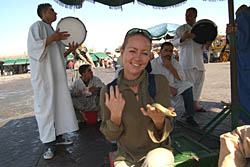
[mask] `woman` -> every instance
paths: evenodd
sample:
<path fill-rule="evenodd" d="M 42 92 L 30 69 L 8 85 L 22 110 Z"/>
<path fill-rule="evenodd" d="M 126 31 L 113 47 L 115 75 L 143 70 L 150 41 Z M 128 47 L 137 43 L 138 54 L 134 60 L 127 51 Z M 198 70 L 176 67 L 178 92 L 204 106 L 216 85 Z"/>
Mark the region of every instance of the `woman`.
<path fill-rule="evenodd" d="M 123 44 L 120 50 L 124 65 L 124 69 L 120 70 L 117 80 L 117 84 L 114 89 L 111 85 L 109 93 L 106 86 L 101 91 L 101 95 L 100 99 L 102 122 L 100 129 L 107 139 L 111 141 L 117 141 L 118 145 L 117 155 L 114 160 L 115 167 L 139 166 L 148 167 L 146 166 L 162 167 L 173 166 L 174 158 L 170 146 L 169 134 L 173 129 L 173 119 L 165 116 L 161 111 L 150 105 L 156 102 L 166 107 L 170 107 L 170 91 L 167 79 L 160 75 L 156 75 L 154 76 L 156 88 L 156 94 L 154 98 L 151 97 L 148 89 L 148 74 L 145 69 L 146 66 L 149 60 L 152 42 L 150 33 L 145 30 L 135 28 L 128 31 Z M 173 108 L 170 108 L 173 112 Z"/>

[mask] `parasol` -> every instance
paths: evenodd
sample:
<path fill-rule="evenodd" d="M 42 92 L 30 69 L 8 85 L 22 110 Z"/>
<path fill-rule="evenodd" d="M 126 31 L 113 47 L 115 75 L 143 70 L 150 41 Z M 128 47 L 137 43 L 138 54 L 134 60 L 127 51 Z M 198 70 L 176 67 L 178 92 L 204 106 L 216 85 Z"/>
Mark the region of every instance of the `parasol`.
<path fill-rule="evenodd" d="M 176 30 L 180 25 L 171 23 L 163 23 L 149 28 L 147 29 L 151 34 L 153 38 L 153 40 L 159 40 L 163 38 L 165 39 L 167 35 L 168 39 L 169 39 L 173 38 L 175 34 Z"/>
<path fill-rule="evenodd" d="M 231 103 L 230 110 L 232 113 L 232 129 L 235 129 L 237 126 L 239 111 L 242 111 L 238 101 L 238 95 L 237 74 L 237 60 L 236 47 L 236 43 L 235 32 L 233 32 L 230 36 L 230 64 L 231 86 Z M 154 7 L 166 7 L 171 6 L 178 5 L 188 0 L 134 0 L 88 0 L 86 1 L 96 2 L 113 7 L 119 7 L 121 8 L 124 4 L 137 2 L 146 5 L 150 5 Z M 77 8 L 81 8 L 82 4 L 85 0 L 56 0 L 54 1 L 58 2 L 66 7 Z M 229 23 L 233 25 L 234 26 L 235 25 L 234 16 L 234 0 L 228 0 L 228 1 Z M 223 1 L 221 0 L 208 0 L 211 1 Z M 205 1 L 207 0 L 202 0 Z"/>

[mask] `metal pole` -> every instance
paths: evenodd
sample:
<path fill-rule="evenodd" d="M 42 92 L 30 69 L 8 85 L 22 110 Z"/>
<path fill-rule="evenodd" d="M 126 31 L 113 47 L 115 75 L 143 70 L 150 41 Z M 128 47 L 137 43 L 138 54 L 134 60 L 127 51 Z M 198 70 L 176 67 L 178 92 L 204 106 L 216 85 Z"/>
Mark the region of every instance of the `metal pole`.
<path fill-rule="evenodd" d="M 231 104 L 232 106 L 237 105 L 239 105 L 238 100 L 238 89 L 237 66 L 237 61 L 236 42 L 236 36 L 235 32 L 234 32 L 230 34 L 230 65 L 231 83 Z M 233 26 L 235 25 L 234 14 L 234 5 L 233 0 L 228 0 L 229 19 L 229 23 Z M 237 127 L 238 117 L 238 111 L 232 111 L 232 109 L 230 109 L 232 114 L 231 116 L 232 122 L 232 129 L 234 129 Z"/>

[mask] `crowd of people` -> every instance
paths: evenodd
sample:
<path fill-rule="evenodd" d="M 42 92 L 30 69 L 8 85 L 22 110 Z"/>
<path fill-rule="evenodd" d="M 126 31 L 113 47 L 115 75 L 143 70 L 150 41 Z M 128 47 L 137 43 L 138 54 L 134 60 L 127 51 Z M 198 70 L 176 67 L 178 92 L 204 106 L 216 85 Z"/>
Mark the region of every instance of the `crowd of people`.
<path fill-rule="evenodd" d="M 44 159 L 50 159 L 54 157 L 56 144 L 73 144 L 61 135 L 77 131 L 79 123 L 84 122 L 84 112 L 91 111 L 100 111 L 100 130 L 110 142 L 116 141 L 118 149 L 114 161 L 115 167 L 130 167 L 134 166 L 149 167 L 174 167 L 174 159 L 170 135 L 174 128 L 174 116 L 166 113 L 162 110 L 174 113 L 174 104 L 177 99 L 183 101 L 186 113 L 186 122 L 193 127 L 198 127 L 199 123 L 193 118 L 196 112 L 208 112 L 198 104 L 205 77 L 205 69 L 203 59 L 203 51 L 208 49 L 213 41 L 208 41 L 204 44 L 199 44 L 193 40 L 196 36 L 191 31 L 192 27 L 196 22 L 198 11 L 194 8 L 188 8 L 185 13 L 186 23 L 177 28 L 173 42 L 162 42 L 158 58 L 152 55 L 152 36 L 146 29 L 134 28 L 127 32 L 120 50 L 119 65 L 121 66 L 117 71 L 116 76 L 112 82 L 106 85 L 97 77 L 93 75 L 92 69 L 95 65 L 88 53 L 86 48 L 74 43 L 69 44 L 67 51 L 60 41 L 66 39 L 71 35 L 66 32 L 61 32 L 59 28 L 55 31 L 51 25 L 56 19 L 57 14 L 49 3 L 38 5 L 37 13 L 41 20 L 36 22 L 30 27 L 27 45 L 31 68 L 31 81 L 34 92 L 34 108 L 41 141 L 45 144 Z M 72 52 L 74 57 L 71 67 L 74 71 L 74 79 L 71 89 L 67 84 L 65 57 Z M 177 46 L 180 51 L 177 60 L 174 56 L 174 50 Z M 220 157 L 220 164 L 223 164 L 224 159 Z M 88 62 L 87 65 L 81 61 Z"/>

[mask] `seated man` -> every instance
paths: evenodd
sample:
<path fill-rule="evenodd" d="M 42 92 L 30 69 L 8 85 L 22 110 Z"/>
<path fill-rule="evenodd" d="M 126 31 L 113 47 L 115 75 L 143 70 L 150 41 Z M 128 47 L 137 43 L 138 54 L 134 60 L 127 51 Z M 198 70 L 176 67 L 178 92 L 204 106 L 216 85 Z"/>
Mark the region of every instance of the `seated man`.
<path fill-rule="evenodd" d="M 91 69 L 91 65 L 87 64 L 83 65 L 81 65 L 79 69 L 80 77 L 73 82 L 71 92 L 73 104 L 75 109 L 77 118 L 79 123 L 83 121 L 84 121 L 82 115 L 80 111 L 99 111 L 99 99 L 100 91 L 104 84 L 98 77 L 93 76 L 93 73 Z"/>
<path fill-rule="evenodd" d="M 152 73 L 155 74 L 161 74 L 165 76 L 168 79 L 172 96 L 172 98 L 179 95 L 182 95 L 184 102 L 185 109 L 188 115 L 186 122 L 195 127 L 199 126 L 198 125 L 196 121 L 194 120 L 193 116 L 195 112 L 193 100 L 192 88 L 192 84 L 189 82 L 185 80 L 185 75 L 178 61 L 174 58 L 173 57 L 173 47 L 172 43 L 168 42 L 164 42 L 161 46 L 160 52 L 160 56 L 152 60 L 151 64 L 152 68 Z"/>

